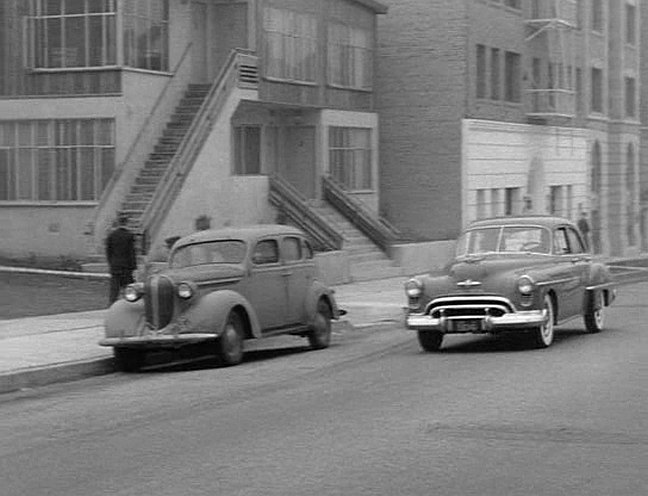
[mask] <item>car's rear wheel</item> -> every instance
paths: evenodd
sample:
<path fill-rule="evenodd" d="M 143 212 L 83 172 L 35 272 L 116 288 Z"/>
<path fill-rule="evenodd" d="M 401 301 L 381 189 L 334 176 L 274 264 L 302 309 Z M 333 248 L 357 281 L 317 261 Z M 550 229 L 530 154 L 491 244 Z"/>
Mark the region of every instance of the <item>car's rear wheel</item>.
<path fill-rule="evenodd" d="M 243 357 L 244 323 L 239 313 L 232 311 L 229 315 L 223 331 L 216 342 L 216 353 L 217 363 L 222 366 L 232 366 L 240 363 Z"/>
<path fill-rule="evenodd" d="M 318 300 L 317 311 L 312 327 L 308 334 L 309 345 L 314 349 L 322 349 L 327 348 L 330 344 L 332 328 L 331 322 L 332 316 L 331 310 L 327 302 L 323 300 Z"/>
<path fill-rule="evenodd" d="M 442 345 L 443 337 L 443 333 L 436 331 L 418 331 L 418 340 L 423 350 L 430 352 L 439 351 Z"/>
<path fill-rule="evenodd" d="M 554 325 L 555 321 L 554 314 L 554 305 L 551 297 L 548 293 L 544 298 L 543 308 L 546 312 L 546 319 L 544 324 L 534 330 L 533 335 L 533 341 L 536 347 L 541 348 L 547 348 L 552 344 L 554 337 Z"/>
<path fill-rule="evenodd" d="M 604 291 L 593 291 L 588 297 L 584 315 L 584 319 L 586 330 L 591 333 L 597 333 L 603 330 L 604 324 L 605 302 Z"/>
<path fill-rule="evenodd" d="M 136 349 L 116 347 L 113 350 L 114 361 L 116 370 L 124 372 L 136 372 L 142 367 L 145 357 L 145 351 L 140 349 Z"/>

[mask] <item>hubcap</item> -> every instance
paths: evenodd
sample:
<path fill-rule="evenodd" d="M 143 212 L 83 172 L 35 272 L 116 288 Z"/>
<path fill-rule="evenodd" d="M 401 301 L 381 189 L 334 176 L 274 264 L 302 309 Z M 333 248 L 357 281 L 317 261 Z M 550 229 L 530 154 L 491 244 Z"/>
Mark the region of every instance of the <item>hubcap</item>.
<path fill-rule="evenodd" d="M 236 357 L 240 354 L 241 350 L 241 344 L 238 333 L 235 327 L 231 325 L 227 325 L 223 335 L 224 341 L 224 352 L 230 357 Z"/>
<path fill-rule="evenodd" d="M 603 294 L 599 293 L 596 300 L 597 305 L 594 312 L 594 316 L 596 325 L 598 329 L 602 329 L 604 322 L 604 303 Z"/>
<path fill-rule="evenodd" d="M 551 343 L 553 336 L 554 329 L 553 314 L 553 307 L 551 301 L 547 298 L 545 301 L 545 309 L 547 313 L 547 319 L 541 328 L 541 333 L 542 339 L 545 344 Z"/>

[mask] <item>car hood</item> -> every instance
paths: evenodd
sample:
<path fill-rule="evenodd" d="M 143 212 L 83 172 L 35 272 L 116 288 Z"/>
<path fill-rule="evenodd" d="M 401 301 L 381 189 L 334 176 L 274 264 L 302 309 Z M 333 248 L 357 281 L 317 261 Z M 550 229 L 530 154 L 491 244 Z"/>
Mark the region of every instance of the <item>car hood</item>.
<path fill-rule="evenodd" d="M 505 273 L 511 273 L 517 275 L 521 275 L 540 265 L 548 265 L 552 263 L 551 257 L 525 253 L 520 255 L 514 254 L 498 254 L 463 257 L 454 261 L 449 267 L 447 274 L 454 283 L 468 280 L 477 281 L 487 281 L 493 277 L 497 277 Z"/>
<path fill-rule="evenodd" d="M 239 280 L 243 278 L 245 274 L 245 270 L 241 265 L 225 264 L 205 264 L 207 265 L 192 266 L 179 269 L 169 269 L 159 273 L 170 278 L 173 282 L 191 281 L 198 283 L 210 281 L 220 281 Z"/>

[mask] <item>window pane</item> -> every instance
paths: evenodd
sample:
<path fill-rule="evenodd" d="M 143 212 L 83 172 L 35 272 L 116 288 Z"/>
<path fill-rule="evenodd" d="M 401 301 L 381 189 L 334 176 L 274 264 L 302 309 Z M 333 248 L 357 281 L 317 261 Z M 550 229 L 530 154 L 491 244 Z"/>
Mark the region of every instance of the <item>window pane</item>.
<path fill-rule="evenodd" d="M 54 155 L 50 149 L 40 149 L 38 152 L 38 200 L 54 200 L 54 195 L 53 184 L 54 178 L 52 173 L 54 164 Z"/>
<path fill-rule="evenodd" d="M 94 157 L 94 150 L 91 148 L 82 148 L 80 151 L 80 172 L 81 176 L 80 179 L 81 187 L 80 200 L 91 200 L 95 198 L 94 183 L 95 170 Z"/>
<path fill-rule="evenodd" d="M 62 0 L 46 0 L 44 1 L 45 7 L 45 14 L 50 15 L 54 15 L 61 14 L 62 12 L 61 8 Z"/>
<path fill-rule="evenodd" d="M 0 200 L 9 200 L 13 199 L 11 192 L 11 175 L 9 159 L 9 150 L 4 149 L 0 149 Z"/>
<path fill-rule="evenodd" d="M 101 156 L 100 171 L 100 178 L 101 182 L 99 190 L 99 196 L 103 191 L 112 177 L 114 171 L 115 161 L 115 154 L 114 149 L 103 148 L 100 152 Z"/>
<path fill-rule="evenodd" d="M 33 183 L 33 153 L 32 149 L 25 148 L 25 149 L 18 149 L 18 163 L 20 164 L 18 172 L 18 193 L 17 198 L 20 200 L 28 200 L 33 199 L 33 189 L 32 191 Z"/>
<path fill-rule="evenodd" d="M 64 46 L 65 48 L 63 57 L 64 61 L 63 65 L 66 67 L 79 67 L 86 66 L 85 56 L 86 50 L 85 27 L 85 17 L 71 17 L 65 19 L 65 39 Z"/>
<path fill-rule="evenodd" d="M 88 65 L 92 67 L 105 65 L 103 58 L 104 20 L 105 18 L 101 16 L 93 16 L 88 18 L 88 44 L 89 58 Z"/>

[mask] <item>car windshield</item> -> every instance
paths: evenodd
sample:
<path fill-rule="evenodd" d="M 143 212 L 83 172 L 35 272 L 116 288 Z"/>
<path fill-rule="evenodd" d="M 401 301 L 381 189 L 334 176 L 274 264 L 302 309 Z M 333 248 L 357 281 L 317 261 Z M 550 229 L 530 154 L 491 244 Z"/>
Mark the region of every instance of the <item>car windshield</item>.
<path fill-rule="evenodd" d="M 466 232 L 458 239 L 456 250 L 456 256 L 491 253 L 511 253 L 528 252 L 550 254 L 550 231 L 540 226 L 498 226 L 473 229 Z"/>
<path fill-rule="evenodd" d="M 222 240 L 193 244 L 184 246 L 176 250 L 171 257 L 170 264 L 170 268 L 181 268 L 198 265 L 219 263 L 228 264 L 239 264 L 244 260 L 246 251 L 246 242 L 239 240 Z"/>

